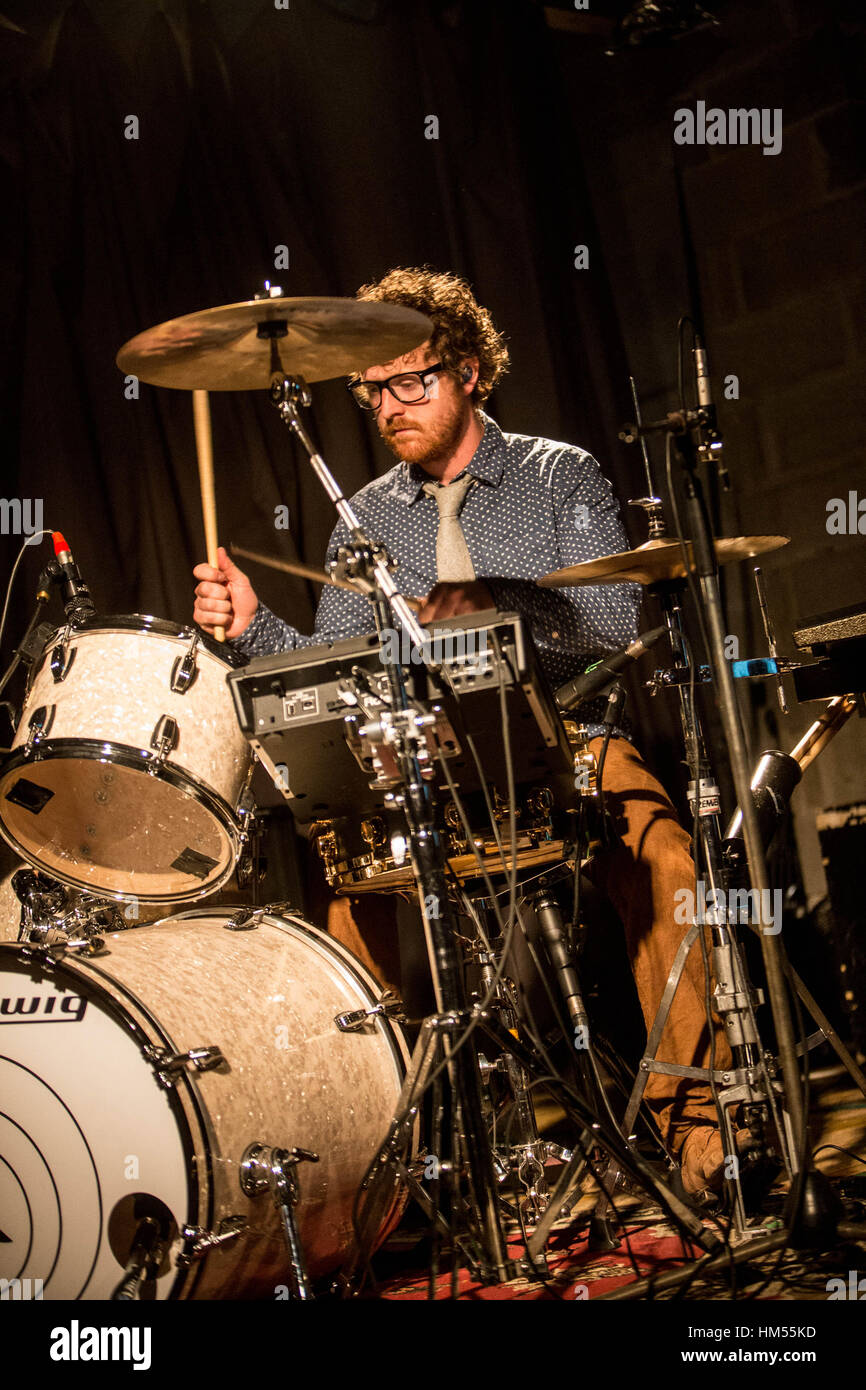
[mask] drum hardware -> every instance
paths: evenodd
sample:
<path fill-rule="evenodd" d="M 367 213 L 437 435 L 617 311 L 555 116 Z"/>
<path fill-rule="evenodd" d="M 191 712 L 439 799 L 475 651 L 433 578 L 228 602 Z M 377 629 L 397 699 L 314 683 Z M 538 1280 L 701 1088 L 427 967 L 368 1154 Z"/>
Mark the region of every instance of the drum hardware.
<path fill-rule="evenodd" d="M 154 1216 L 145 1216 L 138 1224 L 130 1255 L 124 1271 L 124 1277 L 111 1296 L 111 1301 L 133 1301 L 140 1297 L 142 1283 L 157 1271 L 163 1259 L 166 1243 L 160 1222 Z"/>
<path fill-rule="evenodd" d="M 222 1247 L 238 1237 L 247 1227 L 247 1219 L 242 1215 L 233 1215 L 222 1219 L 216 1231 L 211 1231 L 201 1226 L 185 1225 L 180 1228 L 180 1234 L 184 1241 L 184 1248 L 175 1256 L 175 1266 L 181 1270 L 188 1269 L 191 1265 L 204 1259 L 211 1251 Z"/>
<path fill-rule="evenodd" d="M 755 576 L 770 657 L 760 663 L 740 663 L 736 672 L 728 662 L 718 572 L 718 564 L 775 548 L 772 538 L 742 538 L 731 547 L 713 539 L 697 465 L 699 458 L 717 466 L 721 444 L 710 399 L 702 346 L 696 341 L 699 410 L 678 412 L 648 426 L 629 426 L 620 436 L 631 441 L 662 429 L 676 445 L 687 502 L 690 541 L 686 542 L 677 516 L 678 544 L 688 555 L 689 567 L 665 568 L 661 547 L 674 544 L 657 537 L 639 549 L 644 553 L 655 549 L 658 559 L 640 574 L 611 557 L 622 576 L 651 581 L 664 609 L 676 667 L 689 667 L 674 579 L 688 577 L 702 621 L 729 760 L 741 810 L 743 838 L 750 885 L 761 905 L 759 933 L 784 1086 L 780 1088 L 761 1049 L 754 1013 L 756 992 L 751 989 L 734 932 L 716 916 L 711 924 L 716 981 L 715 995 L 733 1039 L 734 1065 L 722 1080 L 727 1089 L 716 1098 L 727 1153 L 736 1154 L 730 1111 L 738 1103 L 755 1142 L 753 1157 L 762 1158 L 774 1152 L 766 1134 L 771 1119 L 781 1143 L 782 1159 L 793 1184 L 786 1221 L 801 1239 L 811 1222 L 808 1239 L 815 1240 L 821 1218 L 814 1213 L 830 1211 L 824 1194 L 826 1180 L 814 1170 L 807 1144 L 792 1019 L 782 973 L 791 970 L 776 933 L 764 929 L 770 887 L 760 820 L 750 786 L 745 736 L 733 686 L 734 675 L 777 675 L 797 664 L 778 659 L 759 568 Z M 699 883 L 702 870 L 710 886 L 724 893 L 728 883 L 728 867 L 721 846 L 718 798 L 695 711 L 681 681 L 679 689 L 686 758 L 692 773 L 690 795 L 697 836 L 695 855 Z M 739 1170 L 728 1181 L 736 1227 L 741 1235 L 748 1234 Z M 668 982 L 668 990 L 682 971 L 688 949 L 703 931 L 703 921 L 698 918 L 682 944 Z M 652 1059 L 659 1035 L 656 1019 L 635 1088 L 642 1088 L 643 1067 L 661 1069 Z M 671 505 L 677 507 L 668 458 Z M 830 1227 L 825 1219 L 820 1232 L 826 1235 Z M 779 1104 L 784 1106 L 784 1124 L 780 1118 Z"/>
<path fill-rule="evenodd" d="M 364 891 L 401 892 L 411 899 L 416 894 L 413 874 L 404 854 L 397 856 L 384 818 L 374 817 L 360 821 L 359 832 L 368 853 L 352 856 L 346 843 L 347 835 L 354 831 L 354 825 L 329 821 L 315 821 L 310 828 L 310 841 L 321 858 L 326 882 L 340 894 L 350 894 Z M 450 868 L 459 880 L 464 882 L 479 877 L 478 856 L 482 858 L 487 872 L 498 875 L 508 871 L 510 846 L 489 832 L 474 832 L 469 840 L 454 803 L 450 801 L 445 804 L 442 815 L 445 825 L 444 837 Z M 518 869 L 560 858 L 564 851 L 564 841 L 555 838 L 552 817 L 553 797 L 549 787 L 530 788 L 525 796 L 516 841 Z M 498 799 L 500 825 L 502 821 L 504 803 L 494 786 L 492 796 Z"/>
<path fill-rule="evenodd" d="M 30 869 L 19 869 L 12 875 L 11 886 L 21 905 L 21 913 L 18 940 L 62 950 L 76 950 L 83 954 L 92 955 L 104 953 L 105 946 L 99 933 L 123 930 L 128 925 L 114 904 L 109 901 L 91 897 L 66 888 L 43 873 Z"/>
<path fill-rule="evenodd" d="M 530 1095 L 531 1076 L 507 1048 L 492 1062 L 479 1053 L 479 1069 L 488 1094 L 488 1122 L 500 1184 L 505 1184 L 510 1174 L 515 1174 L 525 1193 L 520 1202 L 520 1219 L 523 1225 L 534 1225 L 546 1207 L 549 1193 L 544 1171 L 544 1158 L 548 1156 L 545 1144 L 540 1137 Z M 488 1009 L 495 1010 L 505 1035 L 515 1038 L 520 1036 L 520 1024 L 514 982 L 500 970 L 497 977 L 498 956 L 478 939 L 464 938 L 460 939 L 466 959 L 477 961 L 480 973 L 480 988 L 485 997 L 489 996 Z M 500 1137 L 496 1117 L 496 1101 L 491 1092 L 491 1076 L 496 1073 L 503 1075 L 510 1094 L 512 1109 L 504 1136 Z M 484 913 L 489 930 L 494 913 L 484 905 L 491 900 L 469 899 L 474 913 Z M 471 997 L 478 1006 L 483 995 L 476 993 Z M 503 1199 L 507 1211 L 508 1203 Z"/>
<path fill-rule="evenodd" d="M 69 636 L 69 627 L 67 626 L 59 644 L 52 651 L 50 662 L 50 668 L 55 683 L 61 683 L 68 675 L 77 652 L 77 646 L 69 647 L 65 646 Z"/>
<path fill-rule="evenodd" d="M 750 884 L 762 901 L 769 901 L 770 882 L 758 821 L 751 795 L 746 739 L 725 646 L 726 631 L 718 574 L 721 544 L 712 538 L 703 488 L 698 472 L 698 452 L 715 428 L 705 401 L 698 411 L 680 411 L 680 423 L 662 422 L 661 426 L 675 446 L 685 493 L 694 567 L 693 580 L 707 637 L 709 659 L 735 789 L 743 811 L 743 827 Z M 806 1140 L 799 1071 L 796 1055 L 792 1019 L 785 988 L 781 948 L 777 936 L 761 931 L 761 946 L 771 1009 L 776 1032 L 792 1139 L 785 1165 L 792 1174 L 799 1170 L 802 1151 L 812 1187 L 820 1182 L 813 1170 Z M 699 817 L 699 826 L 713 829 L 703 835 L 707 878 L 713 886 L 724 883 L 718 822 L 714 816 Z M 734 1177 L 736 1224 L 746 1229 L 741 1185 Z M 774 1111 L 773 1095 L 767 1078 L 762 1099 Z M 771 547 L 746 546 L 753 555 Z M 776 1129 L 786 1141 L 776 1113 Z M 676 496 L 671 487 L 671 502 L 676 507 Z M 650 433 L 656 426 L 637 427 Z M 742 557 L 743 547 L 734 547 Z M 748 1056 L 740 1058 L 748 1066 Z"/>
<path fill-rule="evenodd" d="M 250 765 L 248 778 L 239 798 L 235 810 L 238 849 L 235 871 L 239 888 L 244 889 L 251 886 L 254 890 L 254 899 L 258 897 L 257 887 L 264 879 L 267 869 L 267 860 L 262 850 L 266 830 L 256 810 L 256 803 L 250 786 L 255 766 L 255 758 Z"/>
<path fill-rule="evenodd" d="M 223 924 L 223 929 L 235 932 L 256 930 L 263 916 L 272 910 L 270 906 L 266 907 L 257 907 L 243 906 L 231 915 Z"/>
<path fill-rule="evenodd" d="M 28 735 L 23 747 L 24 756 L 28 758 L 31 753 L 35 753 L 36 759 L 40 756 L 38 748 L 39 743 L 47 736 L 53 724 L 56 711 L 55 705 L 39 706 L 31 715 L 28 721 Z"/>
<path fill-rule="evenodd" d="M 596 755 L 589 747 L 590 738 L 587 727 L 574 719 L 563 718 L 563 724 L 573 757 L 574 788 L 580 799 L 596 800 L 598 795 L 598 764 Z"/>
<path fill-rule="evenodd" d="M 289 1258 L 290 1283 L 289 1287 L 292 1298 L 307 1301 L 313 1297 L 295 1214 L 300 1192 L 296 1169 L 301 1162 L 319 1163 L 319 1154 L 302 1148 L 270 1148 L 260 1143 L 253 1143 L 246 1148 L 241 1161 L 240 1186 L 245 1195 L 254 1197 L 269 1189 L 279 1213 Z"/>
<path fill-rule="evenodd" d="M 27 943 L 28 949 L 35 952 L 46 951 L 53 960 L 61 960 L 68 954 L 76 954 L 82 957 L 91 957 L 109 954 L 103 938 L 95 934 L 80 938 L 70 936 L 67 931 L 48 927 L 43 928 L 37 927 L 31 930 Z"/>
<path fill-rule="evenodd" d="M 170 681 L 170 688 L 173 693 L 184 694 L 190 689 L 198 673 L 196 654 L 200 635 L 197 630 L 192 633 L 189 647 L 186 653 L 176 658 L 173 664 Z"/>
<path fill-rule="evenodd" d="M 149 759 L 147 770 L 149 775 L 154 776 L 161 768 L 170 753 L 178 746 L 179 730 L 176 719 L 164 713 L 158 721 L 150 738 L 150 748 L 154 751 L 154 755 Z"/>
<path fill-rule="evenodd" d="M 334 1022 L 341 1031 L 346 1033 L 368 1030 L 371 1024 L 379 1017 L 391 1017 L 403 1022 L 407 1022 L 402 1001 L 390 991 L 386 991 L 372 1009 L 351 1011 L 335 1016 Z"/>
<path fill-rule="evenodd" d="M 338 873 L 345 868 L 345 864 L 338 864 L 339 851 L 337 837 L 333 821 L 315 821 L 310 828 L 310 839 L 322 859 L 326 881 L 332 887 L 337 881 Z"/>
<path fill-rule="evenodd" d="M 175 1086 L 179 1077 L 188 1070 L 194 1070 L 201 1073 L 221 1069 L 229 1070 L 228 1063 L 219 1047 L 211 1045 L 192 1048 L 182 1052 L 175 1052 L 146 1043 L 142 1048 L 143 1055 L 153 1066 L 160 1084 L 167 1090 Z"/>
<path fill-rule="evenodd" d="M 750 986 L 731 922 L 711 923 L 715 1008 L 724 1016 L 734 1064 L 722 1083 L 721 1073 L 714 1080 L 728 1088 L 717 1096 L 726 1153 L 736 1153 L 731 1122 L 731 1109 L 742 1104 L 747 1114 L 761 1114 L 763 1128 L 774 1121 L 777 1134 L 784 1131 L 778 1108 L 780 1089 L 767 1072 L 762 1055 L 754 1011 L 759 995 Z M 687 795 L 699 839 L 694 848 L 697 878 L 704 878 L 709 890 L 726 891 L 727 873 L 721 843 L 719 788 L 710 764 L 698 714 L 689 695 L 694 676 L 683 629 L 681 599 L 686 580 L 667 577 L 650 585 L 649 593 L 659 600 L 671 643 L 672 669 L 667 672 L 656 671 L 648 684 L 654 694 L 661 688 L 672 687 L 678 691 L 681 728 L 687 764 L 692 773 Z M 704 1074 L 698 1069 L 681 1069 L 655 1061 L 660 1037 L 689 952 L 703 928 L 695 923 L 681 944 L 670 973 L 622 1121 L 624 1133 L 632 1130 L 647 1080 L 652 1071 L 695 1076 Z M 594 1248 L 615 1248 L 619 1243 L 610 1224 L 610 1203 L 602 1191 L 593 1214 L 591 1240 Z M 755 1236 L 755 1228 L 749 1228 L 741 1177 L 738 1169 L 726 1178 L 733 1208 L 735 1226 L 739 1234 Z M 618 1166 L 614 1160 L 606 1165 L 605 1186 L 612 1192 L 618 1183 Z M 663 539 L 663 519 L 655 514 L 655 549 L 676 544 Z M 794 1173 L 788 1141 L 783 1157 L 789 1174 Z M 766 1156 L 773 1152 L 769 1140 L 763 1149 Z"/>

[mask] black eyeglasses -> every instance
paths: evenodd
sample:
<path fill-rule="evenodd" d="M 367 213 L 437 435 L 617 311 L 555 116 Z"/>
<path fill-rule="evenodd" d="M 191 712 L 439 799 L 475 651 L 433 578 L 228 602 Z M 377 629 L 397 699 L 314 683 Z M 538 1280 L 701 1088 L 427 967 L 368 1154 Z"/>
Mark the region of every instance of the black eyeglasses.
<path fill-rule="evenodd" d="M 365 381 L 360 379 L 347 384 L 348 389 L 360 407 L 368 411 L 377 411 L 380 405 L 383 391 L 386 387 L 398 402 L 406 404 L 417 403 L 427 398 L 430 379 L 446 369 L 442 364 L 434 364 L 416 372 L 403 372 L 381 381 Z"/>

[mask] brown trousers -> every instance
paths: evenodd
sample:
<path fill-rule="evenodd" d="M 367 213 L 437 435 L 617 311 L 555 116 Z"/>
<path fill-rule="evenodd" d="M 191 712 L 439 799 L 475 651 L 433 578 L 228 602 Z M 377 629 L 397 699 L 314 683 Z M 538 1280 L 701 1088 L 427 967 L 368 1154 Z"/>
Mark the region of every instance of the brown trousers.
<path fill-rule="evenodd" d="M 611 739 L 604 769 L 605 798 L 623 842 L 621 847 L 598 856 L 589 869 L 594 883 L 611 901 L 624 925 L 627 949 L 647 1030 L 651 1028 L 674 957 L 690 925 L 676 922 L 677 890 L 695 891 L 695 869 L 690 850 L 690 836 L 679 823 L 671 801 L 634 746 L 624 739 Z M 711 1043 L 705 1005 L 705 974 L 700 940 L 696 940 L 687 959 L 657 1051 L 658 1061 L 705 1067 L 710 1065 Z M 672 1153 L 677 1154 L 689 1128 L 696 1124 L 717 1124 L 717 1116 L 708 1083 L 652 1073 L 644 1092 Z M 721 1023 L 715 1022 L 715 1066 L 724 1069 L 733 1061 Z M 603 740 L 594 738 L 589 747 L 598 755 Z"/>
<path fill-rule="evenodd" d="M 647 1030 L 651 1029 L 674 957 L 689 926 L 675 921 L 678 889 L 694 891 L 695 872 L 690 850 L 690 837 L 678 821 L 672 802 L 631 743 L 623 739 L 613 739 L 609 745 L 604 772 L 606 802 L 623 844 L 594 858 L 588 869 L 594 884 L 612 903 L 623 923 L 629 957 Z M 327 919 L 327 930 L 359 956 L 382 983 L 399 993 L 400 967 L 394 900 L 386 895 L 367 894 L 323 902 L 313 920 Z M 691 1066 L 710 1066 L 710 1037 L 705 1008 L 705 977 L 700 942 L 696 941 L 687 959 L 660 1042 L 657 1060 Z M 716 1112 L 707 1083 L 652 1072 L 644 1093 L 672 1153 L 677 1154 L 689 1128 L 697 1124 L 717 1124 Z M 716 1023 L 715 1067 L 729 1066 L 732 1059 L 722 1027 Z M 597 755 L 602 741 L 596 738 L 590 746 Z"/>

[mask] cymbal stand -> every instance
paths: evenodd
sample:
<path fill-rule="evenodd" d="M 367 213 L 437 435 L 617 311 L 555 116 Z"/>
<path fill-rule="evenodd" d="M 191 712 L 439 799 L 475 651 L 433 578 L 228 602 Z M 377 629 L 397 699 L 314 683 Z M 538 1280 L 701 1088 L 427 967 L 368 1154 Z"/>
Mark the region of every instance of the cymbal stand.
<path fill-rule="evenodd" d="M 480 1075 L 475 1047 L 464 1045 L 453 1051 L 455 1021 L 462 1032 L 468 1013 L 461 958 L 457 946 L 457 917 L 448 892 L 445 848 L 435 820 L 431 790 L 432 758 L 427 738 L 434 717 L 409 701 L 404 673 L 389 643 L 383 643 L 383 663 L 390 695 L 359 732 L 383 769 L 390 770 L 394 803 L 405 815 L 409 853 L 417 886 L 440 1029 L 430 1031 L 441 1042 L 443 1062 L 452 1090 L 451 1110 L 453 1142 L 448 1160 L 466 1180 L 466 1199 L 462 1209 L 477 1238 L 480 1276 L 488 1282 L 504 1282 L 513 1275 L 502 1229 L 492 1155 L 483 1116 Z M 284 375 L 278 353 L 279 324 L 263 322 L 259 334 L 271 338 L 270 399 L 282 419 L 300 441 L 321 484 L 350 533 L 340 558 L 345 571 L 371 599 L 379 635 L 392 628 L 396 615 L 429 665 L 427 635 L 395 584 L 387 550 L 367 536 L 356 513 L 313 444 L 300 417 L 299 406 L 311 403 L 306 382 Z M 384 1162 L 376 1173 L 380 1180 L 388 1165 Z"/>
<path fill-rule="evenodd" d="M 815 1212 L 826 1209 L 817 1192 L 826 1184 L 809 1160 L 801 1084 L 791 1013 L 785 986 L 783 958 L 775 927 L 766 906 L 772 900 L 765 852 L 750 783 L 751 774 L 745 733 L 734 690 L 733 677 L 725 649 L 725 626 L 714 544 L 702 486 L 697 470 L 699 458 L 719 463 L 720 442 L 713 406 L 704 401 L 698 408 L 673 411 L 662 421 L 634 427 L 638 436 L 661 430 L 673 439 L 679 459 L 687 506 L 687 529 L 694 553 L 694 571 L 707 637 L 709 662 L 736 794 L 741 811 L 749 881 L 759 907 L 761 946 L 784 1086 L 788 1130 L 779 1134 L 786 1151 L 786 1166 L 799 1180 L 793 1184 L 787 1219 L 791 1228 L 797 1226 L 806 1207 Z M 805 1171 L 800 1175 L 801 1154 L 805 1156 Z"/>
<path fill-rule="evenodd" d="M 532 1076 L 509 1050 L 499 1054 L 495 1063 L 480 1055 L 481 1072 L 489 1087 L 496 1072 L 503 1074 L 511 1096 L 512 1109 L 505 1138 L 493 1143 L 494 1158 L 500 1170 L 500 1179 L 504 1182 L 510 1172 L 514 1172 L 524 1191 L 524 1196 L 518 1199 L 524 1223 L 534 1225 L 549 1205 L 550 1194 L 544 1165 L 549 1158 L 571 1158 L 571 1153 L 541 1139 L 531 1098 Z M 478 963 L 481 992 L 490 999 L 488 1009 L 496 1012 L 503 1027 L 514 1037 L 519 1036 L 520 1020 L 513 981 L 496 971 L 498 948 L 501 944 L 495 940 L 497 927 L 493 898 L 469 897 L 472 917 L 484 917 L 485 942 L 467 941 L 467 954 Z"/>

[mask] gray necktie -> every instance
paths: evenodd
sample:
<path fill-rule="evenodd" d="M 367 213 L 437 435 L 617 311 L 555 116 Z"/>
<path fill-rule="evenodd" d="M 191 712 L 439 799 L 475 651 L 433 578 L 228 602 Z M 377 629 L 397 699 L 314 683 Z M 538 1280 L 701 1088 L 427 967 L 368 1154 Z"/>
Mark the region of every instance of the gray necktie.
<path fill-rule="evenodd" d="M 436 545 L 437 575 L 439 581 L 470 581 L 476 579 L 475 571 L 469 552 L 459 515 L 466 493 L 475 480 L 471 474 L 467 473 L 445 487 L 434 480 L 423 484 L 424 493 L 435 498 L 439 511 L 439 523 Z"/>

